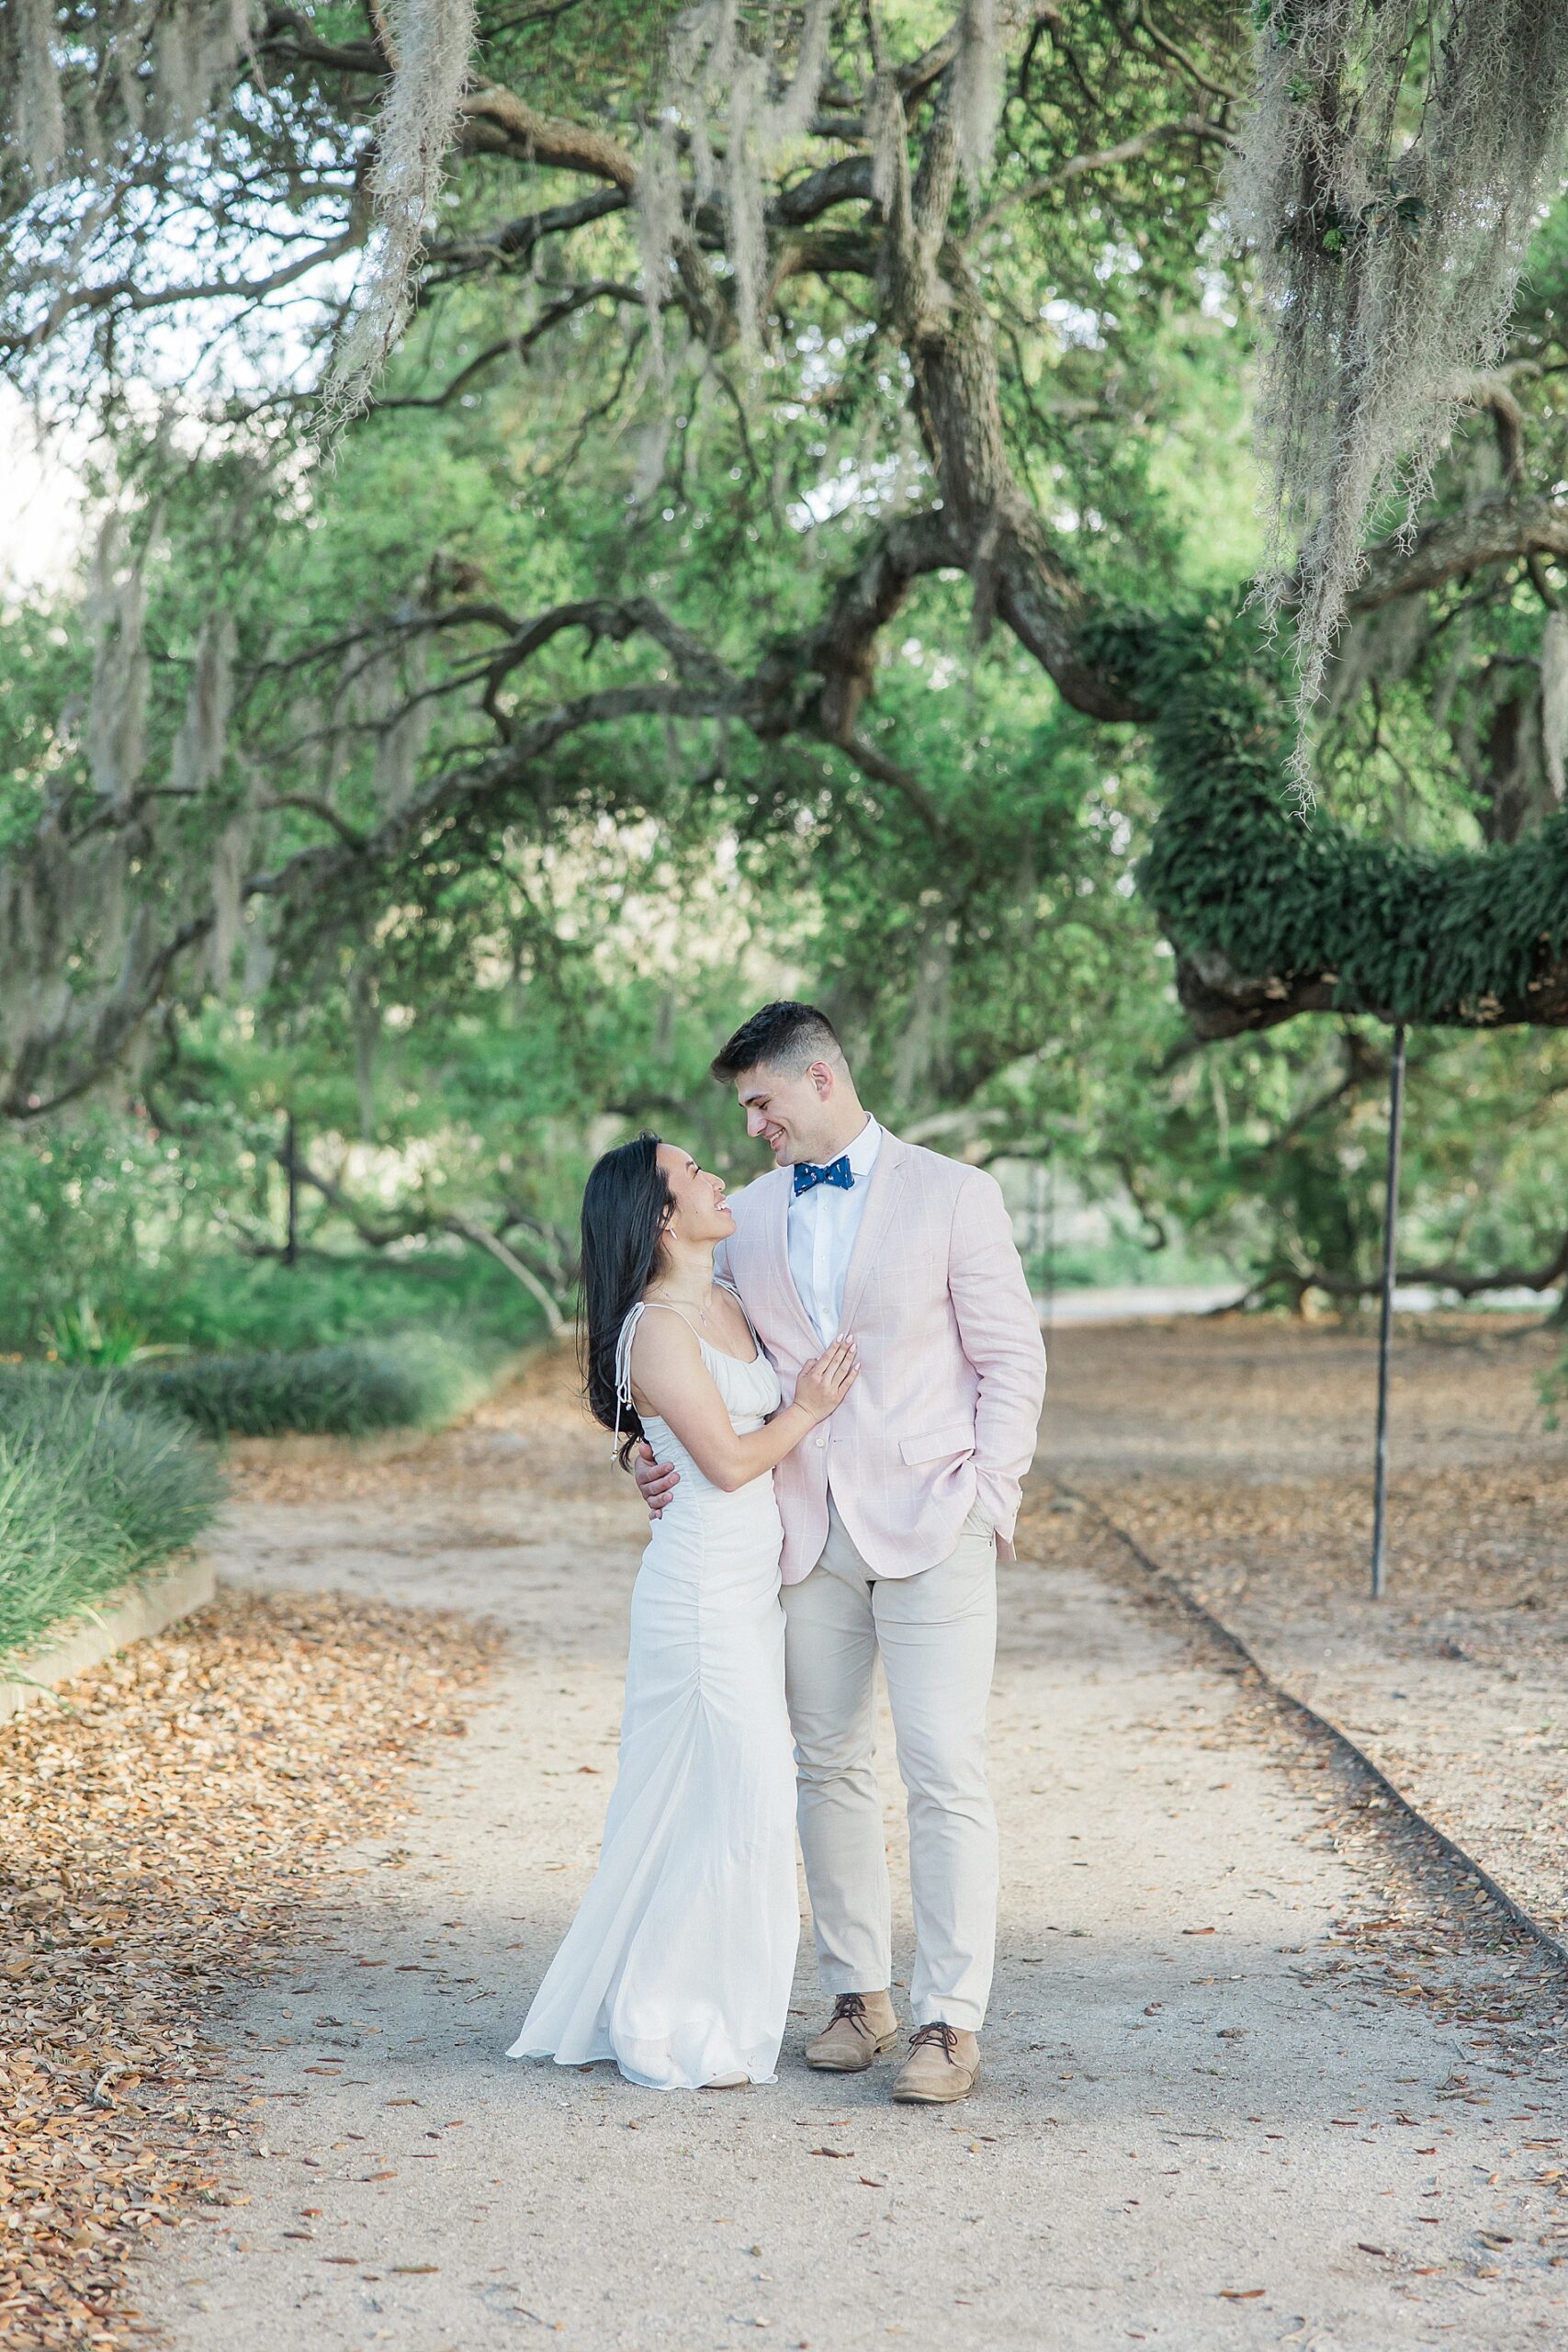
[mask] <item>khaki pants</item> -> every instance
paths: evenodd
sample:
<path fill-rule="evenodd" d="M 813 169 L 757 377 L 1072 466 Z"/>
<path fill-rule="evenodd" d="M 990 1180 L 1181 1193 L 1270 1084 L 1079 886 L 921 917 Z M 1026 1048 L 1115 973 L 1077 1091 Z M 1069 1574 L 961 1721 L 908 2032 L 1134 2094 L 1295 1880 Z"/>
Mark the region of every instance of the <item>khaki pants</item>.
<path fill-rule="evenodd" d="M 907 1791 L 916 1949 L 909 2003 L 916 2026 L 938 2020 L 976 2031 L 983 2022 L 993 1967 L 998 1871 L 996 1819 L 987 1787 L 985 1718 L 995 1658 L 997 1619 L 995 1537 L 976 1512 L 971 1514 L 951 1555 L 932 1568 L 903 1578 L 877 1577 L 860 1556 L 830 1500 L 829 1536 L 820 1562 L 806 1579 L 785 1588 L 787 1696 L 797 1759 L 799 1821 L 823 1988 L 833 1994 L 882 1990 L 892 1983 L 890 1894 L 880 1799 L 874 1770 L 874 1668 L 879 1649 L 888 1684 L 899 1770 Z"/>

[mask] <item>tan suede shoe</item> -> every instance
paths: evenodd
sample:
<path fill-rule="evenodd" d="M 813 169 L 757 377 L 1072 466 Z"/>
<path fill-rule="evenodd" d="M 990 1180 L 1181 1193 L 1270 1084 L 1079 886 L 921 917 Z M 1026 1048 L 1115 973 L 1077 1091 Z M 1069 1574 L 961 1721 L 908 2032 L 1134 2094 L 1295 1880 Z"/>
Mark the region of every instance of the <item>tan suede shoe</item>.
<path fill-rule="evenodd" d="M 827 2028 L 807 2045 L 805 2053 L 807 2066 L 818 2071 L 852 2073 L 866 2070 L 899 2039 L 898 2021 L 888 1994 L 885 1991 L 866 1994 L 844 1994 L 837 1996 L 833 2015 Z"/>
<path fill-rule="evenodd" d="M 891 2098 L 898 2103 L 938 2104 L 960 2100 L 971 2093 L 979 2080 L 980 2065 L 977 2038 L 974 2032 L 934 2021 L 919 2029 L 911 2038 L 909 2055 L 896 2078 Z"/>

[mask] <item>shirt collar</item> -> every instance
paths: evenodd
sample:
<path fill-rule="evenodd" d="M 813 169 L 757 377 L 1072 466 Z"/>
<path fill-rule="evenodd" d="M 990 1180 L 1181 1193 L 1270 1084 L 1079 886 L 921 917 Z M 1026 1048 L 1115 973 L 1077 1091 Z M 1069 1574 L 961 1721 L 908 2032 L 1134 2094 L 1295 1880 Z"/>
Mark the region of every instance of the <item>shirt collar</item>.
<path fill-rule="evenodd" d="M 859 1181 L 870 1173 L 878 1156 L 883 1131 L 874 1118 L 868 1117 L 865 1126 L 849 1146 L 846 1154 L 852 1175 Z"/>

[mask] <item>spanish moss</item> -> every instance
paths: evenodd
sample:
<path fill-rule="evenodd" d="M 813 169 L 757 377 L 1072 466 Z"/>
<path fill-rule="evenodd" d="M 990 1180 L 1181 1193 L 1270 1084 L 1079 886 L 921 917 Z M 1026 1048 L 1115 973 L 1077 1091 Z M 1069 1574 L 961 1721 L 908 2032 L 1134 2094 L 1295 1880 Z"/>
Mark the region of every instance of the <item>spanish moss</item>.
<path fill-rule="evenodd" d="M 1232 184 L 1232 212 L 1254 250 L 1266 326 L 1258 427 L 1269 476 L 1269 552 L 1260 589 L 1268 613 L 1298 600 L 1298 713 L 1303 723 L 1318 698 L 1374 510 L 1394 497 L 1412 519 L 1471 379 L 1497 363 L 1528 243 L 1562 160 L 1568 124 L 1568 45 L 1554 0 L 1265 0 L 1257 44 L 1255 97 Z M 1303 805 L 1310 800 L 1304 735 L 1299 735 L 1292 770 Z"/>
<path fill-rule="evenodd" d="M 389 49 L 393 70 L 377 127 L 370 187 L 377 212 L 369 259 L 355 316 L 333 368 L 328 389 L 328 417 L 333 422 L 364 407 L 411 312 L 413 274 L 442 183 L 445 160 L 453 141 L 468 77 L 475 31 L 473 0 L 391 0 L 387 14 Z"/>

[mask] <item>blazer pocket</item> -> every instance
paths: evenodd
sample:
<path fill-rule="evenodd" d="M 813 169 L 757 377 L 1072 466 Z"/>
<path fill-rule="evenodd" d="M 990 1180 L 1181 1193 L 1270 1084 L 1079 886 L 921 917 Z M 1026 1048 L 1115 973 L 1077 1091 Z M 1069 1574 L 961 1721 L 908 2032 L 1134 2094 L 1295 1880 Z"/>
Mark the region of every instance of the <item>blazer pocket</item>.
<path fill-rule="evenodd" d="M 949 1426 L 933 1433 L 900 1440 L 899 1444 L 900 1458 L 906 1464 L 913 1465 L 942 1459 L 951 1459 L 974 1453 L 975 1434 L 973 1424 L 967 1422 Z"/>

